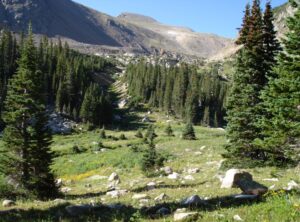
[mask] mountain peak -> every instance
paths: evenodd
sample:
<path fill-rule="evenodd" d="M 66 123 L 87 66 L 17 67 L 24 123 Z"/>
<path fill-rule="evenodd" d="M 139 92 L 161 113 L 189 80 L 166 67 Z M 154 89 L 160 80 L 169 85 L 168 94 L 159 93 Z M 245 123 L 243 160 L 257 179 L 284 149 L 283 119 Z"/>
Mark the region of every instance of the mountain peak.
<path fill-rule="evenodd" d="M 117 17 L 124 20 L 133 22 L 134 21 L 144 22 L 151 23 L 158 23 L 158 21 L 151 17 L 135 13 L 126 12 L 122 13 Z"/>

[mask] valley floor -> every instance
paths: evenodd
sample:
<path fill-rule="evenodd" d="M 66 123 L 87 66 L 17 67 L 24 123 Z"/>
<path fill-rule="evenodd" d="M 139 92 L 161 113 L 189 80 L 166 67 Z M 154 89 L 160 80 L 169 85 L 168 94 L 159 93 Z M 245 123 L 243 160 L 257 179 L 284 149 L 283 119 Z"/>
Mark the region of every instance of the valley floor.
<path fill-rule="evenodd" d="M 112 139 L 102 139 L 103 148 L 98 149 L 99 137 L 99 130 L 82 132 L 66 136 L 55 136 L 52 148 L 57 154 L 53 167 L 56 177 L 62 179 L 64 195 L 61 199 L 46 202 L 23 200 L 17 200 L 16 205 L 10 208 L 0 207 L 0 221 L 101 221 L 105 222 L 114 221 L 173 221 L 173 213 L 168 216 L 159 218 L 155 217 L 153 213 L 163 206 L 168 208 L 173 212 L 178 208 L 182 208 L 180 204 L 181 200 L 192 195 L 199 195 L 211 205 L 189 210 L 199 212 L 198 221 L 233 221 L 238 219 L 236 214 L 244 221 L 272 222 L 293 221 L 300 221 L 300 196 L 298 192 L 288 193 L 281 191 L 292 180 L 300 183 L 300 167 L 291 169 L 257 168 L 248 170 L 258 182 L 272 188 L 269 194 L 259 200 L 251 203 L 243 203 L 232 199 L 230 195 L 242 193 L 239 189 L 221 189 L 219 177 L 225 173 L 221 166 L 223 160 L 221 155 L 224 151 L 223 146 L 226 142 L 224 130 L 200 127 L 195 127 L 197 137 L 197 141 L 185 141 L 180 138 L 184 125 L 176 122 L 171 122 L 176 137 L 166 137 L 164 131 L 167 124 L 165 119 L 161 118 L 155 124 L 158 136 L 155 140 L 157 150 L 167 158 L 165 165 L 170 167 L 179 174 L 180 179 L 170 179 L 166 176 L 159 173 L 154 177 L 146 178 L 140 169 L 139 163 L 142 157 L 142 152 L 131 147 L 145 148 L 141 139 L 135 138 L 136 130 L 120 131 L 106 131 L 107 136 L 112 135 Z M 116 198 L 107 195 L 109 182 L 108 178 L 114 171 L 120 178 L 119 189 L 128 191 Z M 85 215 L 81 214 L 72 217 L 66 210 L 66 205 L 87 204 L 95 206 L 92 211 Z M 75 144 L 84 152 L 77 154 L 72 153 L 72 148 Z M 169 197 L 159 202 L 154 199 L 163 193 Z M 156 185 L 154 189 L 147 189 L 147 184 L 154 181 Z M 121 134 L 125 134 L 127 140 L 116 140 Z M 143 198 L 132 199 L 137 194 L 145 194 Z M 190 172 L 198 167 L 199 173 Z"/>

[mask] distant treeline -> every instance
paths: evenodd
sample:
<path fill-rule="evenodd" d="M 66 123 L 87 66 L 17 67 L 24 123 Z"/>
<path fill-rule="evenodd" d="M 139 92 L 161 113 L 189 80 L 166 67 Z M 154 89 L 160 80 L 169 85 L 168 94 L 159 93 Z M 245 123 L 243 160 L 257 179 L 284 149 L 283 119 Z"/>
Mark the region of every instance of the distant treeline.
<path fill-rule="evenodd" d="M 132 64 L 128 66 L 125 78 L 128 82 L 129 87 L 129 91 L 133 101 L 147 103 L 152 107 L 156 107 L 168 114 L 172 114 L 189 122 L 217 127 L 225 125 L 225 119 L 224 121 L 226 99 L 230 83 L 222 78 L 212 68 L 210 71 L 198 70 L 197 67 L 191 65 L 183 64 L 178 67 L 165 68 L 164 66 L 148 64 L 146 62 L 142 61 L 137 64 Z"/>
<path fill-rule="evenodd" d="M 98 126 L 109 123 L 112 119 L 112 104 L 109 93 L 101 83 L 95 80 L 94 75 L 108 69 L 114 65 L 112 63 L 100 57 L 81 54 L 70 49 L 67 43 L 64 44 L 60 41 L 56 44 L 44 37 L 40 41 L 35 50 L 36 63 L 44 78 L 44 89 L 47 99 L 47 105 L 54 107 L 56 111 L 62 112 L 75 120 L 82 120 Z M 0 37 L 0 115 L 3 110 L 3 106 L 6 96 L 9 79 L 15 74 L 18 67 L 18 60 L 20 57 L 24 43 L 24 38 L 22 34 L 18 42 L 15 35 L 8 31 L 2 31 Z"/>

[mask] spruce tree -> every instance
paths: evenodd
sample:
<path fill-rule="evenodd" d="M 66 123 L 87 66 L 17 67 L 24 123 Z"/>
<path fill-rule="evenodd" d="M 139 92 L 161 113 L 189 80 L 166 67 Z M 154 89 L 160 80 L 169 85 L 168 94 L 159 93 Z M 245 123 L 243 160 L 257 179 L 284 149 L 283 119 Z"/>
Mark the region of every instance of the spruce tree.
<path fill-rule="evenodd" d="M 274 69 L 273 73 L 270 78 L 267 86 L 263 92 L 261 97 L 263 101 L 265 115 L 261 122 L 261 126 L 263 130 L 264 139 L 257 139 L 256 142 L 260 148 L 264 151 L 264 156 L 267 162 L 272 165 L 284 166 L 289 163 L 295 163 L 299 162 L 300 126 L 300 71 L 299 67 L 300 61 L 300 11 L 299 6 L 294 1 L 293 5 L 298 7 L 298 8 L 294 16 L 288 19 L 287 24 L 289 30 L 286 36 L 287 37 L 283 39 L 284 51 L 278 55 L 278 63 Z"/>
<path fill-rule="evenodd" d="M 141 168 L 143 172 L 147 175 L 151 175 L 156 169 L 163 166 L 164 159 L 161 155 L 157 153 L 153 140 L 151 140 L 148 145 L 148 146 L 143 155 L 143 157 L 141 161 Z"/>
<path fill-rule="evenodd" d="M 169 123 L 165 130 L 166 135 L 169 137 L 173 137 L 174 135 L 172 128 L 170 124 Z"/>
<path fill-rule="evenodd" d="M 196 140 L 196 137 L 193 125 L 191 123 L 187 123 L 184 130 L 182 134 L 182 139 L 187 140 Z"/>
<path fill-rule="evenodd" d="M 260 1 L 254 0 L 251 10 L 250 22 L 244 23 L 244 26 L 248 26 L 241 28 L 249 31 L 246 36 L 242 36 L 242 40 L 238 43 L 243 44 L 243 46 L 238 53 L 233 84 L 227 106 L 227 119 L 228 123 L 227 130 L 227 134 L 229 141 L 226 147 L 228 152 L 225 156 L 234 164 L 240 164 L 241 160 L 250 159 L 254 161 L 246 162 L 250 164 L 256 161 L 264 161 L 264 153 L 254 142 L 255 139 L 262 137 L 261 133 L 261 129 L 257 123 L 264 115 L 261 108 L 261 100 L 260 96 L 262 89 L 266 86 L 268 79 L 268 74 L 270 71 L 272 64 L 268 63 L 268 68 L 266 68 L 267 54 L 265 50 L 267 43 L 265 31 L 267 24 L 265 26 L 260 6 Z M 270 39 L 275 39 L 274 32 L 268 34 Z M 268 52 L 268 54 L 276 54 L 274 47 L 267 50 L 273 50 L 272 52 Z M 272 27 L 268 27 L 268 31 L 272 29 Z"/>
<path fill-rule="evenodd" d="M 47 125 L 48 119 L 46 113 L 43 85 L 43 76 L 41 72 L 37 70 L 36 56 L 36 49 L 34 45 L 31 27 L 29 25 L 29 33 L 24 45 L 20 59 L 18 62 L 19 66 L 17 72 L 9 82 L 7 97 L 5 103 L 5 111 L 3 115 L 3 119 L 7 125 L 5 129 L 3 138 L 5 145 L 1 152 L 0 169 L 3 174 L 13 180 L 30 193 L 40 198 L 47 198 L 52 196 L 57 192 L 54 177 L 50 170 L 53 156 L 50 150 L 50 146 L 52 138 Z"/>

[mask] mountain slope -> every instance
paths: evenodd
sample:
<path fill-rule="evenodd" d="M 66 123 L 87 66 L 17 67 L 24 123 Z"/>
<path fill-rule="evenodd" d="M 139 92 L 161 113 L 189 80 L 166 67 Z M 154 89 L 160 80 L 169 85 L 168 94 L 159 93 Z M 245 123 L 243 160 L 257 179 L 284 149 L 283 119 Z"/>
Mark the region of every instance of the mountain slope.
<path fill-rule="evenodd" d="M 116 18 L 96 11 L 76 3 L 69 0 L 61 0 L 57 1 L 49 0 L 0 0 L 0 26 L 5 26 L 17 32 L 26 30 L 29 21 L 31 21 L 34 29 L 34 33 L 46 35 L 50 37 L 62 37 L 67 39 L 74 40 L 71 45 L 75 46 L 83 43 L 98 46 L 93 48 L 101 49 L 99 46 L 106 48 L 103 46 L 113 47 L 119 50 L 132 52 L 149 53 L 165 51 L 180 54 L 192 55 L 202 57 L 209 57 L 219 52 L 232 43 L 231 40 L 213 35 L 196 33 L 189 29 L 163 25 L 151 18 L 139 15 L 131 15 L 128 17 L 122 15 Z M 144 23 L 139 23 L 140 20 Z"/>

